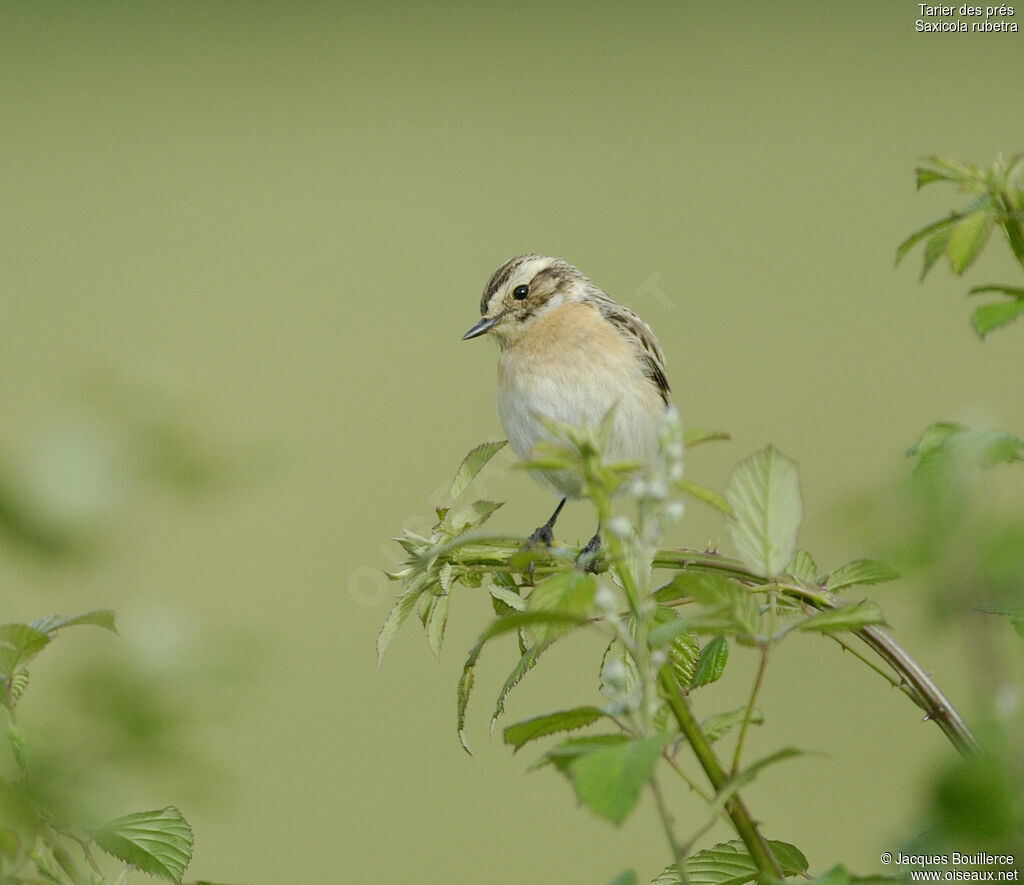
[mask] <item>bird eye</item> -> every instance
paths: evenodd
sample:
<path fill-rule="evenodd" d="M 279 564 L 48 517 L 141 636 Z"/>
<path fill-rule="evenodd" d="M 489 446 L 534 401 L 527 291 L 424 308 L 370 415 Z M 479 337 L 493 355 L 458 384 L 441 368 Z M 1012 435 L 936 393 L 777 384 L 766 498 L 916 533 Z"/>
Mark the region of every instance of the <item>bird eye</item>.
<path fill-rule="evenodd" d="M 529 286 L 524 284 L 516 287 L 513 292 L 513 297 L 517 300 L 524 300 L 527 296 L 529 292 Z"/>

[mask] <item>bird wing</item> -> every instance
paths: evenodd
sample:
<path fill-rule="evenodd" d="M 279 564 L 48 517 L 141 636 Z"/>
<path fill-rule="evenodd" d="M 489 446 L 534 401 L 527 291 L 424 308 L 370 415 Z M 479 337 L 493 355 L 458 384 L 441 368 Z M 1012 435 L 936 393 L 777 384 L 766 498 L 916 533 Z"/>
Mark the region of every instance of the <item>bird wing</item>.
<path fill-rule="evenodd" d="M 648 325 L 633 311 L 613 301 L 606 296 L 597 300 L 597 305 L 604 319 L 611 323 L 618 333 L 624 337 L 636 351 L 642 363 L 645 375 L 657 389 L 660 396 L 667 406 L 669 402 L 670 387 L 665 372 L 665 358 L 656 337 Z"/>

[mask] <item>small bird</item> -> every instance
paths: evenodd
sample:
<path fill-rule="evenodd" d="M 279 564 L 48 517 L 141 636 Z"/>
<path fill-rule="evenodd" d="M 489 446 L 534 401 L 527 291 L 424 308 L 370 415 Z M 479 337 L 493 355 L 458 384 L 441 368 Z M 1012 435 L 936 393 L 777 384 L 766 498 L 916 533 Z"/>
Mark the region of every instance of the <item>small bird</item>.
<path fill-rule="evenodd" d="M 498 413 L 512 449 L 520 459 L 527 459 L 535 443 L 550 436 L 541 419 L 579 426 L 597 426 L 614 405 L 615 411 L 605 455 L 608 461 L 647 461 L 656 450 L 659 424 L 670 402 L 670 387 L 666 377 L 662 349 L 650 328 L 637 314 L 615 302 L 577 268 L 562 259 L 531 253 L 512 258 L 495 271 L 484 288 L 480 304 L 481 319 L 464 334 L 463 341 L 491 333 L 501 346 L 498 367 Z M 535 473 L 535 478 L 562 498 L 550 519 L 530 536 L 529 546 L 552 543 L 554 525 L 567 499 L 583 494 L 579 479 L 567 473 Z M 600 544 L 600 528 L 580 552 L 577 561 L 591 569 Z"/>

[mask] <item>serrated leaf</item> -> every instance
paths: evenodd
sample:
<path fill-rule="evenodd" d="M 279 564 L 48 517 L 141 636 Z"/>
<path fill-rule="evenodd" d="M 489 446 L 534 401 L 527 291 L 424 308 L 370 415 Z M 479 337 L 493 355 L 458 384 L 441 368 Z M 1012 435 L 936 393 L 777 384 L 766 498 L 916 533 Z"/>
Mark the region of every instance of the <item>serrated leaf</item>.
<path fill-rule="evenodd" d="M 724 671 L 728 659 L 729 649 L 728 642 L 724 636 L 715 636 L 701 649 L 691 683 L 690 688 L 696 688 L 717 681 Z"/>
<path fill-rule="evenodd" d="M 449 491 L 449 501 L 454 502 L 465 490 L 483 468 L 508 442 L 504 441 L 488 442 L 477 446 L 468 453 L 459 467 L 454 478 Z"/>
<path fill-rule="evenodd" d="M 604 747 L 579 756 L 568 765 L 568 773 L 580 801 L 597 814 L 617 825 L 622 823 L 638 802 L 641 790 L 649 780 L 664 743 L 662 734 L 647 738 L 634 739 Z"/>
<path fill-rule="evenodd" d="M 1024 314 L 1024 300 L 1008 300 L 981 306 L 974 311 L 971 322 L 977 334 L 983 339 L 993 331 L 1008 325 Z"/>
<path fill-rule="evenodd" d="M 526 603 L 521 596 L 509 588 L 496 584 L 492 584 L 488 589 L 491 596 L 501 601 L 514 611 L 523 611 L 526 607 Z"/>
<path fill-rule="evenodd" d="M 950 233 L 950 228 L 946 227 L 933 234 L 928 240 L 925 246 L 922 267 L 922 271 L 919 279 L 923 281 L 932 268 L 946 251 L 948 244 Z"/>
<path fill-rule="evenodd" d="M 898 247 L 896 252 L 895 263 L 897 267 L 909 251 L 918 243 L 937 232 L 950 227 L 960 219 L 960 215 L 953 213 L 948 217 L 929 224 L 909 235 Z"/>
<path fill-rule="evenodd" d="M 865 626 L 885 623 L 885 619 L 881 609 L 874 603 L 867 600 L 820 612 L 804 621 L 794 624 L 795 629 L 823 632 L 837 632 L 843 630 L 855 630 Z"/>
<path fill-rule="evenodd" d="M 960 276 L 974 261 L 980 253 L 991 232 L 994 221 L 992 213 L 987 209 L 980 209 L 967 215 L 952 228 L 947 246 L 947 252 L 952 270 Z"/>
<path fill-rule="evenodd" d="M 637 874 L 632 870 L 626 870 L 616 876 L 606 884 L 608 885 L 637 885 Z"/>
<path fill-rule="evenodd" d="M 617 746 L 627 742 L 631 739 L 626 735 L 621 733 L 605 734 L 587 735 L 571 738 L 550 749 L 529 768 L 530 771 L 553 765 L 561 771 L 567 773 L 572 762 L 584 755 L 609 746 Z"/>
<path fill-rule="evenodd" d="M 537 584 L 532 591 L 527 601 L 527 612 L 557 612 L 577 616 L 587 615 L 593 613 L 596 583 L 592 574 L 575 569 L 554 573 Z M 554 622 L 541 622 L 532 631 L 535 641 L 540 644 L 546 643 L 565 632 L 566 628 Z"/>
<path fill-rule="evenodd" d="M 798 549 L 794 553 L 786 570 L 789 574 L 798 579 L 808 583 L 817 583 L 817 566 L 811 554 L 804 550 Z"/>
<path fill-rule="evenodd" d="M 802 518 L 802 502 L 797 469 L 794 462 L 770 446 L 742 462 L 733 472 L 726 490 L 726 496 L 734 514 L 728 521 L 731 536 L 742 561 L 759 576 L 769 578 L 780 574 L 791 559 L 796 546 L 796 537 Z"/>
<path fill-rule="evenodd" d="M 492 733 L 498 718 L 504 713 L 504 703 L 509 693 L 535 665 L 540 656 L 548 646 L 534 645 L 524 650 L 519 661 L 507 678 L 498 696 L 492 717 L 490 726 Z"/>
<path fill-rule="evenodd" d="M 680 634 L 686 632 L 689 628 L 688 623 L 677 617 L 672 620 L 657 624 L 652 627 L 648 636 L 648 644 L 650 648 L 655 649 L 660 648 L 667 644 Z"/>
<path fill-rule="evenodd" d="M 901 576 L 897 570 L 885 563 L 880 561 L 864 559 L 858 559 L 836 569 L 830 573 L 826 582 L 826 588 L 833 592 L 849 586 L 868 584 L 875 584 L 898 580 Z"/>
<path fill-rule="evenodd" d="M 737 632 L 753 640 L 757 633 L 758 619 L 754 596 L 748 588 L 718 573 L 702 572 L 681 572 L 667 585 L 656 592 L 655 597 L 660 603 L 690 596 L 707 609 L 690 615 L 685 619 L 693 632 L 727 634 Z"/>
<path fill-rule="evenodd" d="M 52 634 L 61 629 L 73 626 L 86 625 L 93 625 L 117 633 L 115 613 L 111 610 L 100 609 L 74 616 L 52 615 L 32 621 L 30 626 L 39 631 Z"/>
<path fill-rule="evenodd" d="M 700 427 L 692 427 L 684 430 L 684 448 L 688 449 L 707 442 L 716 441 L 726 441 L 731 439 L 731 435 L 723 431 L 713 431 Z"/>
<path fill-rule="evenodd" d="M 710 505 L 726 515 L 732 515 L 732 509 L 724 496 L 712 489 L 692 482 L 686 479 L 678 479 L 676 483 L 677 489 Z"/>
<path fill-rule="evenodd" d="M 0 673 L 0 700 L 7 709 L 12 711 L 22 696 L 29 683 L 29 672 L 24 669 L 17 669 L 12 674 Z"/>
<path fill-rule="evenodd" d="M 505 728 L 503 735 L 505 743 L 513 746 L 516 752 L 529 742 L 558 732 L 574 731 L 592 724 L 607 715 L 599 708 L 592 706 L 584 706 L 567 710 L 559 711 L 531 718 Z"/>
<path fill-rule="evenodd" d="M 739 585 L 717 572 L 705 572 L 693 570 L 684 570 L 675 575 L 672 580 L 658 589 L 654 595 L 656 600 L 662 604 L 688 598 L 692 598 L 705 604 L 711 604 L 731 598 L 732 588 Z"/>
<path fill-rule="evenodd" d="M 503 502 L 497 502 L 485 500 L 477 500 L 467 507 L 457 512 L 451 519 L 452 530 L 457 534 L 479 527 L 485 523 L 496 510 L 503 506 Z"/>
<path fill-rule="evenodd" d="M 745 707 L 737 710 L 713 715 L 701 722 L 701 729 L 708 741 L 712 743 L 718 740 L 726 734 L 733 728 L 741 724 L 746 717 L 747 711 Z M 754 710 L 750 716 L 750 724 L 761 725 L 764 721 L 764 716 L 760 711 Z"/>
<path fill-rule="evenodd" d="M 384 654 L 401 626 L 413 611 L 421 595 L 426 592 L 426 588 L 413 588 L 398 598 L 388 615 L 377 637 L 377 665 L 380 669 Z"/>
<path fill-rule="evenodd" d="M 450 595 L 446 593 L 435 596 L 425 626 L 425 630 L 429 646 L 436 659 L 440 658 L 441 647 L 448 617 Z"/>
<path fill-rule="evenodd" d="M 732 840 L 698 852 L 683 861 L 687 885 L 743 885 L 757 878 L 760 871 L 741 840 Z M 784 876 L 796 876 L 804 874 L 808 867 L 807 859 L 796 847 L 788 843 L 772 840 L 766 840 L 770 850 L 778 862 Z M 682 885 L 683 881 L 675 865 L 669 867 L 657 878 L 653 880 L 652 885 Z"/>
<path fill-rule="evenodd" d="M 0 624 L 0 674 L 10 678 L 15 671 L 34 658 L 51 640 L 51 636 L 26 624 L 16 623 Z"/>
<path fill-rule="evenodd" d="M 177 808 L 172 806 L 159 810 L 127 815 L 108 822 L 94 834 L 94 841 L 103 850 L 126 863 L 130 864 L 145 872 L 180 884 L 192 856 L 193 838 L 191 829 Z"/>
<path fill-rule="evenodd" d="M 518 630 L 523 627 L 534 627 L 538 625 L 549 624 L 564 626 L 583 626 L 587 624 L 586 618 L 560 612 L 534 612 L 526 611 L 509 614 L 494 621 L 481 635 L 467 657 L 457 688 L 457 727 L 459 740 L 466 752 L 471 754 L 465 732 L 466 713 L 475 677 L 475 666 L 484 647 L 492 639 L 505 633 Z"/>

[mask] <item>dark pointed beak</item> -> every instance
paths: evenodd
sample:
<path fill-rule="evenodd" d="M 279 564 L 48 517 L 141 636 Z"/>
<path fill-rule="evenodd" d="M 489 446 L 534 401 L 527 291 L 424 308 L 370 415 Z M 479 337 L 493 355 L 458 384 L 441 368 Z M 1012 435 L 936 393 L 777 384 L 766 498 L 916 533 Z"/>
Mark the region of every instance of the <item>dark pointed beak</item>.
<path fill-rule="evenodd" d="M 500 321 L 505 313 L 501 313 L 491 318 L 484 317 L 476 323 L 462 336 L 462 340 L 468 340 L 482 335 L 486 333 Z"/>

